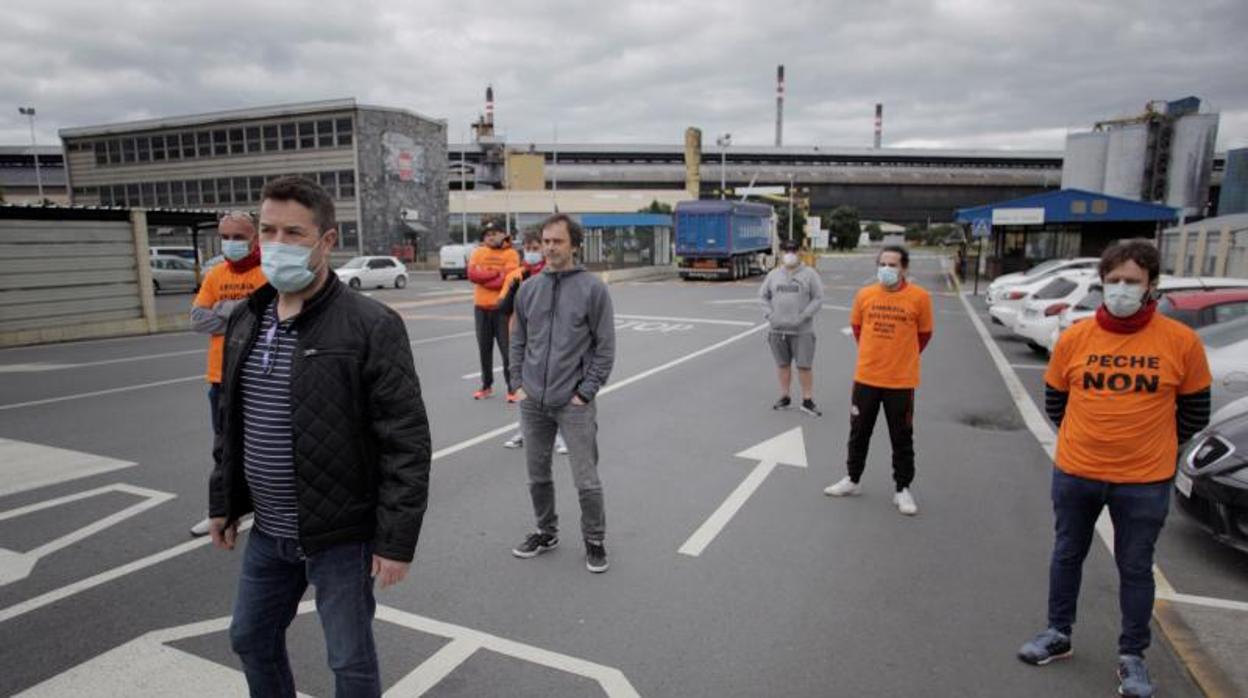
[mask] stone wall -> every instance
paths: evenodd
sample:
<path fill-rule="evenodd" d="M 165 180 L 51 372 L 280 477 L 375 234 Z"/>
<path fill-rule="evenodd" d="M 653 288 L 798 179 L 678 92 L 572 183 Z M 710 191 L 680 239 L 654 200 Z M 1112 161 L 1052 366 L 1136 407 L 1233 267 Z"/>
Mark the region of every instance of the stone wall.
<path fill-rule="evenodd" d="M 427 119 L 403 111 L 361 107 L 358 120 L 359 155 L 357 195 L 360 207 L 360 223 L 363 235 L 364 254 L 390 254 L 395 245 L 417 244 L 417 255 L 427 258 L 435 255 L 438 247 L 448 241 L 447 162 L 446 123 Z"/>

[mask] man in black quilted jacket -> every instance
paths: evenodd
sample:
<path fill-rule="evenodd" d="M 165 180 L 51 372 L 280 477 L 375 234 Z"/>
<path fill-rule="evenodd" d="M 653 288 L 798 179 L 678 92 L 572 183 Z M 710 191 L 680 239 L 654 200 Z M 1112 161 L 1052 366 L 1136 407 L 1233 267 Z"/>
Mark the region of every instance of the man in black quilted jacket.
<path fill-rule="evenodd" d="M 259 240 L 267 283 L 231 314 L 227 327 L 220 404 L 223 426 L 216 445 L 220 456 L 210 482 L 210 532 L 217 547 L 234 549 L 239 517 L 254 511 L 254 526 L 245 551 L 230 632 L 232 648 L 240 656 L 252 696 L 292 696 L 296 694 L 284 634 L 309 583 L 316 588 L 316 600 L 338 696 L 380 696 L 381 684 L 372 630 L 375 579 L 383 588 L 404 579 L 411 563 L 426 506 L 431 455 L 430 434 L 405 325 L 392 309 L 346 288 L 329 269 L 329 256 L 338 239 L 331 196 L 310 180 L 290 176 L 269 182 L 262 193 Z"/>

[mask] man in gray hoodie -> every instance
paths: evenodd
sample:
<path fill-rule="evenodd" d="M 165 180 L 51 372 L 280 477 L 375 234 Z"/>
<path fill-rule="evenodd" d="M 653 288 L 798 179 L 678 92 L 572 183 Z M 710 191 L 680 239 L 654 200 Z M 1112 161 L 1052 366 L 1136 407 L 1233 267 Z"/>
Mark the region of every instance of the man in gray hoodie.
<path fill-rule="evenodd" d="M 790 390 L 792 374 L 791 367 L 796 363 L 802 395 L 801 410 L 812 416 L 822 416 L 813 400 L 813 362 L 816 340 L 814 329 L 814 318 L 822 307 L 823 291 L 821 280 L 815 270 L 802 264 L 797 254 L 799 248 L 796 242 L 788 240 L 781 243 L 782 263 L 766 276 L 759 293 L 765 318 L 770 324 L 768 342 L 777 364 L 781 396 L 773 405 L 773 409 L 786 409 L 791 405 Z"/>
<path fill-rule="evenodd" d="M 546 262 L 544 270 L 521 285 L 516 293 L 510 348 L 510 389 L 519 396 L 530 492 L 538 529 L 512 551 L 517 558 L 532 558 L 559 545 L 554 486 L 551 475 L 552 449 L 557 432 L 562 432 L 568 448 L 574 482 L 579 492 L 582 534 L 586 547 L 586 566 L 592 573 L 606 572 L 608 565 L 604 544 L 605 522 L 602 487 L 597 472 L 598 452 L 595 396 L 607 381 L 613 366 L 615 349 L 614 312 L 606 284 L 575 263 L 575 255 L 583 243 L 582 227 L 565 214 L 555 214 L 542 223 L 542 249 Z"/>

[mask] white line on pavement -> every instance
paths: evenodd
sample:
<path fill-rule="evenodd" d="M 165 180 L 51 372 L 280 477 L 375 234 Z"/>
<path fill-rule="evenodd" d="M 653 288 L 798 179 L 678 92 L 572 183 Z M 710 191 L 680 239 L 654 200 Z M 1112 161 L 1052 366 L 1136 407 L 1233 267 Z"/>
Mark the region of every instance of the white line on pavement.
<path fill-rule="evenodd" d="M 468 380 L 478 378 L 482 376 L 482 372 L 478 371 L 478 372 L 463 375 L 461 379 Z M 501 373 L 504 369 L 500 366 L 493 369 L 493 373 Z"/>
<path fill-rule="evenodd" d="M 458 333 L 414 340 L 409 343 L 414 346 L 432 343 L 440 341 L 465 337 L 475 336 L 475 331 L 467 331 Z"/>
<path fill-rule="evenodd" d="M 759 305 L 761 301 L 757 298 L 750 298 L 748 299 L 726 299 L 706 301 L 707 304 L 718 305 L 747 304 Z"/>
<path fill-rule="evenodd" d="M 194 381 L 203 381 L 205 377 L 201 374 L 193 376 L 133 385 L 109 389 L 43 399 L 19 403 L 0 405 L 0 411 L 43 405 L 104 395 L 113 394 Z"/>
<path fill-rule="evenodd" d="M 120 358 L 77 363 L 51 364 L 21 364 L 5 366 L 0 365 L 0 373 L 13 372 L 35 372 L 82 368 L 140 361 L 154 359 L 205 353 L 206 349 L 200 349 L 186 350 Z"/>
<path fill-rule="evenodd" d="M 841 311 L 849 311 L 853 310 L 850 307 L 838 305 L 827 304 L 823 304 L 822 307 L 824 309 L 836 310 Z"/>
<path fill-rule="evenodd" d="M 673 317 L 640 315 L 624 314 L 616 314 L 615 317 L 630 320 L 656 321 L 659 322 L 678 322 L 700 324 L 725 325 L 729 326 L 752 327 L 755 323 L 743 321 L 715 319 L 695 318 Z"/>
<path fill-rule="evenodd" d="M 1047 370 L 1048 366 L 1043 364 L 1009 364 L 1010 368 L 1018 370 L 1018 369 L 1027 370 Z"/>

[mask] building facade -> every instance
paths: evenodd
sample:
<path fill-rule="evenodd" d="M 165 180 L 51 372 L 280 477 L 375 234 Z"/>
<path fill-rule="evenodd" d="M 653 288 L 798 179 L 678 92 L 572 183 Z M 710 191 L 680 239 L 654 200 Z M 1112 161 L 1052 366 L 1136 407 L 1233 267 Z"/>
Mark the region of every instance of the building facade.
<path fill-rule="evenodd" d="M 406 247 L 425 253 L 445 240 L 447 228 L 446 122 L 399 109 L 358 104 L 352 98 L 68 129 L 60 131 L 64 147 L 67 183 L 72 203 L 136 208 L 257 209 L 264 182 L 283 175 L 300 175 L 318 182 L 334 197 L 339 227 L 339 248 L 342 253 L 389 254 Z"/>

